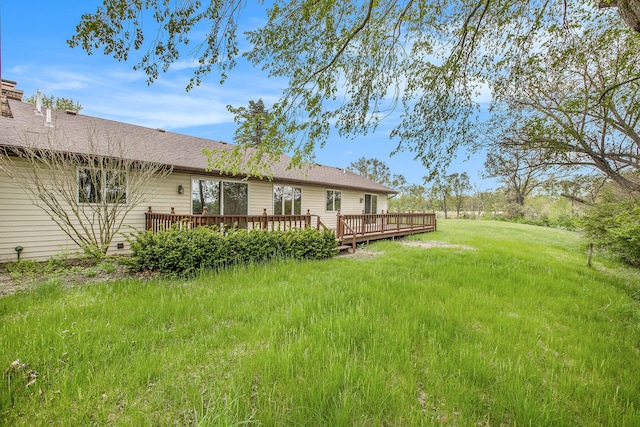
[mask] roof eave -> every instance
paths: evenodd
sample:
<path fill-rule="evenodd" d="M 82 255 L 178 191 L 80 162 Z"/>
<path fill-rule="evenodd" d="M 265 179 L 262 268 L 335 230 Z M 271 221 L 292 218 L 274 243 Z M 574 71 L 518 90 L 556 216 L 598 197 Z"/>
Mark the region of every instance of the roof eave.
<path fill-rule="evenodd" d="M 208 175 L 246 180 L 251 180 L 264 181 L 264 180 L 281 182 L 285 183 L 300 184 L 333 188 L 340 188 L 366 191 L 383 194 L 398 194 L 397 191 L 390 189 L 381 189 L 344 184 L 340 184 L 324 181 L 312 181 L 303 179 L 299 179 L 275 176 L 271 178 L 262 178 L 241 174 L 231 175 L 222 173 L 218 170 L 209 170 L 191 167 L 173 166 L 173 171 L 175 172 L 199 174 L 204 175 Z"/>

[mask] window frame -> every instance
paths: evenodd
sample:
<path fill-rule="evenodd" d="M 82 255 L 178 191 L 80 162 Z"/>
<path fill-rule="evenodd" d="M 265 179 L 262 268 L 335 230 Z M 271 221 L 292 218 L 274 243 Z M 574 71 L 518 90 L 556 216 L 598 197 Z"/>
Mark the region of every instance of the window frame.
<path fill-rule="evenodd" d="M 249 186 L 247 182 L 229 181 L 225 180 L 221 180 L 220 195 L 220 215 L 241 215 L 247 216 L 249 213 Z M 243 186 L 244 190 L 245 200 L 243 200 L 244 208 L 244 213 L 226 213 L 227 208 L 227 204 L 225 202 L 227 191 L 231 189 L 230 187 L 231 185 L 236 186 Z M 237 205 L 236 201 L 234 201 L 233 204 Z M 232 203 L 229 202 L 229 207 Z"/>
<path fill-rule="evenodd" d="M 377 214 L 378 202 L 378 194 L 372 193 L 365 193 L 364 196 L 364 210 L 365 214 Z M 369 202 L 369 209 L 367 209 L 367 198 Z M 370 208 L 374 207 L 375 205 L 375 210 Z M 371 211 L 373 210 L 373 212 L 367 212 L 367 210 Z"/>
<path fill-rule="evenodd" d="M 78 166 L 76 170 L 77 200 L 78 204 L 104 204 L 109 205 L 120 204 L 127 205 L 129 192 L 128 186 L 129 184 L 129 173 L 125 170 L 104 168 L 96 169 L 89 167 L 82 167 Z M 120 200 L 113 200 L 110 195 L 111 175 L 124 176 L 124 192 L 120 193 Z M 92 178 L 88 179 L 88 183 L 92 185 L 91 197 L 83 197 L 80 195 L 86 193 L 83 190 L 85 186 L 81 184 L 81 176 L 83 173 L 88 176 L 93 173 L 100 178 Z M 96 189 L 94 184 L 98 184 Z"/>
<path fill-rule="evenodd" d="M 273 184 L 272 189 L 272 207 L 274 215 L 302 215 L 302 187 L 292 186 L 294 185 Z M 277 204 L 276 197 L 276 188 L 281 188 L 282 190 L 280 196 L 280 209 L 276 209 Z M 290 203 L 291 213 L 286 213 L 287 203 Z M 287 189 L 290 189 L 291 200 L 287 200 Z M 296 207 L 300 211 L 296 213 Z"/>
<path fill-rule="evenodd" d="M 325 212 L 337 212 L 341 210 L 342 195 L 342 191 L 333 189 L 327 189 L 325 195 Z M 339 194 L 338 201 L 338 206 L 336 206 L 336 194 Z M 329 209 L 329 203 L 331 203 L 331 209 Z M 329 193 L 332 193 L 330 200 Z"/>
<path fill-rule="evenodd" d="M 191 214 L 196 215 L 201 215 L 204 207 L 208 204 L 204 202 L 200 213 L 194 213 L 194 191 L 195 189 L 194 182 L 198 181 L 198 185 L 202 185 L 201 182 L 206 182 L 215 183 L 215 187 L 217 188 L 217 201 L 212 202 L 213 204 L 217 204 L 218 211 L 214 212 L 207 210 L 207 215 L 246 216 L 249 214 L 249 186 L 247 182 L 243 182 L 228 180 L 217 179 L 208 177 L 191 176 Z M 246 200 L 245 201 L 245 213 L 225 213 L 225 184 L 242 185 L 245 187 Z"/>

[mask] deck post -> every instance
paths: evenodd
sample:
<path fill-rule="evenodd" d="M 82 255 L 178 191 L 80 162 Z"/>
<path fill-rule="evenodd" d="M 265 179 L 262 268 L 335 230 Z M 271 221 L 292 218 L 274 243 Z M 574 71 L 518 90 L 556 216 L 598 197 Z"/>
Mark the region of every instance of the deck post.
<path fill-rule="evenodd" d="M 343 235 L 344 233 L 342 221 L 342 216 L 340 210 L 338 210 L 337 213 L 336 232 L 336 237 L 341 240 L 342 240 Z"/>
<path fill-rule="evenodd" d="M 387 215 L 384 215 L 384 210 L 382 210 L 382 213 L 383 215 L 381 219 L 381 231 L 384 232 L 386 231 L 386 223 L 389 221 L 387 220 L 388 214 L 388 209 L 387 211 Z"/>
<path fill-rule="evenodd" d="M 152 207 L 150 206 L 149 205 L 148 210 L 145 216 L 146 216 L 145 226 L 146 230 L 152 230 Z M 156 231 L 154 230 L 153 230 L 154 232 Z"/>
<path fill-rule="evenodd" d="M 265 208 L 263 208 L 263 215 L 262 213 L 263 218 L 261 219 L 261 223 L 260 228 L 263 229 L 267 229 L 268 225 L 267 213 L 267 209 Z"/>
<path fill-rule="evenodd" d="M 194 226 L 200 226 L 204 224 L 205 222 L 205 218 L 208 214 L 208 208 L 205 204 L 205 206 L 203 206 L 202 211 L 201 218 L 194 218 Z M 206 223 L 208 225 L 210 225 L 208 221 L 208 219 Z"/>
<path fill-rule="evenodd" d="M 307 209 L 307 211 L 305 221 L 305 228 L 310 228 L 311 226 L 311 218 L 310 209 Z"/>

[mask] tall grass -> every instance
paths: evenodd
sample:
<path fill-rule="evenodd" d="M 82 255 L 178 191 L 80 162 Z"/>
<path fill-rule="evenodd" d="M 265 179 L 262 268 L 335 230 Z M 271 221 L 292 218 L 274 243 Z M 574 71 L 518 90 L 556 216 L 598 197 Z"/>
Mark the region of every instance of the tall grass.
<path fill-rule="evenodd" d="M 597 260 L 593 268 L 585 267 L 586 255 L 577 233 L 507 223 L 443 221 L 439 232 L 411 238 L 426 245 L 435 240 L 458 246 L 424 247 L 389 241 L 368 246 L 369 257 L 342 257 L 316 262 L 280 262 L 273 265 L 238 268 L 185 281 L 126 281 L 66 290 L 57 283 L 44 283 L 36 290 L 0 300 L 0 369 L 5 371 L 0 392 L 0 424 L 13 425 L 483 425 L 591 425 L 640 426 L 640 312 L 637 292 L 640 280 L 636 272 L 606 260 Z"/>

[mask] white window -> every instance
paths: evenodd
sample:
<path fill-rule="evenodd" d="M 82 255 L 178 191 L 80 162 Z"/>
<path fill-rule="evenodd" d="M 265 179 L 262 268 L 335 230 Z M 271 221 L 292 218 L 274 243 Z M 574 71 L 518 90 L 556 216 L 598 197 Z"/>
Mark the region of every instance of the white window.
<path fill-rule="evenodd" d="M 297 187 L 277 185 L 273 185 L 273 209 L 274 215 L 301 215 L 301 188 Z"/>
<path fill-rule="evenodd" d="M 377 212 L 377 195 L 369 194 L 365 194 L 365 206 L 364 213 L 367 214 L 376 214 Z"/>
<path fill-rule="evenodd" d="M 248 183 L 198 179 L 192 179 L 192 214 L 202 214 L 204 205 L 207 207 L 207 213 L 211 215 L 248 215 Z"/>
<path fill-rule="evenodd" d="M 127 199 L 127 176 L 125 172 L 116 170 L 109 171 L 109 170 L 85 168 L 80 168 L 78 171 L 78 201 L 81 203 L 98 203 L 105 202 L 110 204 L 117 203 L 126 203 Z"/>
<path fill-rule="evenodd" d="M 341 191 L 331 190 L 326 190 L 326 211 L 339 211 L 341 208 Z"/>

